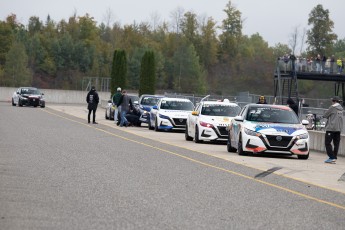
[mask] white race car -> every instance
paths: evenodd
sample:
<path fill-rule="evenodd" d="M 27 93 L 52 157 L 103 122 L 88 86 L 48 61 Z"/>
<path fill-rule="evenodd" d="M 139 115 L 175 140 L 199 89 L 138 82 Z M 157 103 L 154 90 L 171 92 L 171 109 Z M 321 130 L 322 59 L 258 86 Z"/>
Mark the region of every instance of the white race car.
<path fill-rule="evenodd" d="M 185 138 L 187 141 L 191 141 L 194 139 L 195 143 L 199 143 L 203 141 L 227 141 L 228 134 L 227 129 L 230 124 L 230 121 L 240 112 L 241 108 L 236 103 L 232 103 L 226 99 L 223 101 L 202 101 L 197 105 L 195 109 L 192 113 L 188 115 L 185 133 Z"/>
<path fill-rule="evenodd" d="M 174 130 L 172 129 L 181 130 L 185 130 L 186 124 L 187 115 L 192 111 L 194 106 L 192 102 L 188 99 L 180 98 L 168 98 L 164 97 L 158 101 L 157 105 L 153 106 L 150 112 L 150 117 L 149 121 L 148 126 L 150 130 L 154 129 L 155 131 L 166 130 Z"/>
<path fill-rule="evenodd" d="M 297 155 L 299 159 L 308 159 L 309 155 L 309 135 L 305 126 L 308 125 L 308 121 L 304 120 L 300 121 L 293 110 L 286 106 L 278 105 L 256 104 L 248 104 L 241 110 L 240 114 L 233 119 L 229 127 L 227 147 L 228 152 L 234 152 L 238 151 L 238 155 L 246 155 L 249 153 L 265 153 Z"/>

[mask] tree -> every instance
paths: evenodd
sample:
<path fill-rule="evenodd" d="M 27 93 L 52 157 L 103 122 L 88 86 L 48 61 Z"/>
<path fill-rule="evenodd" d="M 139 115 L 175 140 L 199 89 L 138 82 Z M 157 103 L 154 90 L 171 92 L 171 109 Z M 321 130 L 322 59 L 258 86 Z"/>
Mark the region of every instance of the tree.
<path fill-rule="evenodd" d="M 142 59 L 141 66 L 140 76 L 140 80 L 139 95 L 146 94 L 155 94 L 156 73 L 155 62 L 155 57 L 153 52 L 151 51 L 146 51 Z"/>
<path fill-rule="evenodd" d="M 14 42 L 12 46 L 6 56 L 6 62 L 4 70 L 5 72 L 5 85 L 15 87 L 17 87 L 21 85 L 24 86 L 31 86 L 32 82 L 32 76 L 29 69 L 27 68 L 28 62 L 28 57 L 26 53 L 24 45 L 22 43 Z"/>
<path fill-rule="evenodd" d="M 332 32 L 332 30 L 334 27 L 334 22 L 330 19 L 329 14 L 329 10 L 325 10 L 321 4 L 319 4 L 313 9 L 309 15 L 308 23 L 311 27 L 311 29 L 307 31 L 307 43 L 309 44 L 308 49 L 309 53 L 314 55 L 321 54 L 325 54 L 330 52 L 332 48 L 333 42 L 337 39 L 337 35 Z"/>
<path fill-rule="evenodd" d="M 241 12 L 234 7 L 231 2 L 230 0 L 225 7 L 224 11 L 228 17 L 222 21 L 222 25 L 221 28 L 223 32 L 222 33 L 219 37 L 220 41 L 221 50 L 226 59 L 236 58 L 236 56 L 238 52 L 238 46 L 242 37 L 242 23 Z"/>
<path fill-rule="evenodd" d="M 187 92 L 197 94 L 202 94 L 206 93 L 205 73 L 202 66 L 200 65 L 199 58 L 197 54 L 193 45 L 191 44 L 185 43 L 179 47 L 175 54 L 173 58 L 174 89 L 179 92 Z"/>
<path fill-rule="evenodd" d="M 116 88 L 119 87 L 126 88 L 127 67 L 127 61 L 126 54 L 124 50 L 115 50 L 114 52 L 113 59 L 111 75 L 111 92 L 112 96 L 116 91 Z"/>

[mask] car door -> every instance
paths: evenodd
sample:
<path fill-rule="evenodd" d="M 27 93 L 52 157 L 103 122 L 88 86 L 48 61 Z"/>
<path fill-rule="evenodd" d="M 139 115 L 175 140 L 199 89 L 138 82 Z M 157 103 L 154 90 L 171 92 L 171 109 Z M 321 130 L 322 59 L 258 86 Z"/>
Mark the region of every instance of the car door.
<path fill-rule="evenodd" d="M 201 103 L 196 106 L 196 108 L 192 112 L 188 114 L 188 125 L 187 123 L 188 128 L 188 132 L 190 136 L 194 136 L 195 130 L 195 125 L 196 125 L 198 121 L 198 117 L 200 116 L 200 112 L 202 107 L 202 103 Z"/>
<path fill-rule="evenodd" d="M 18 104 L 18 100 L 20 92 L 21 89 L 19 88 L 14 92 L 13 99 L 14 103 L 17 104 Z"/>
<path fill-rule="evenodd" d="M 239 136 L 241 128 L 241 124 L 242 124 L 246 116 L 247 110 L 247 106 L 245 106 L 239 114 L 239 115 L 234 118 L 231 122 L 231 126 L 229 127 L 230 137 L 231 145 L 233 146 L 237 146 L 238 144 Z M 242 121 L 238 119 L 236 118 L 241 118 L 242 120 Z"/>
<path fill-rule="evenodd" d="M 155 122 L 158 112 L 159 114 L 159 110 L 161 103 L 161 101 L 160 101 L 156 104 L 158 105 L 153 106 L 150 111 L 150 121 L 149 121 L 151 125 L 151 127 L 155 127 Z"/>

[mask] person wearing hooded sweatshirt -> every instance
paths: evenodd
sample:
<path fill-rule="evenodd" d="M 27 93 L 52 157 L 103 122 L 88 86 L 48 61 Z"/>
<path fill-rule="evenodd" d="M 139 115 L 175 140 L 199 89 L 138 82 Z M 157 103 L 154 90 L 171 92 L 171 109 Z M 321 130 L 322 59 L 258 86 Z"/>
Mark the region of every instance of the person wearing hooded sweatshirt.
<path fill-rule="evenodd" d="M 89 91 L 87 95 L 86 100 L 88 104 L 88 111 L 89 109 L 88 118 L 88 123 L 90 123 L 90 117 L 92 111 L 93 113 L 93 124 L 97 124 L 97 122 L 95 120 L 96 116 L 96 112 L 99 101 L 99 97 L 94 86 L 92 86 L 90 91 Z"/>
<path fill-rule="evenodd" d="M 342 128 L 343 128 L 343 109 L 339 102 L 340 102 L 340 97 L 336 96 L 332 98 L 332 104 L 323 116 L 323 117 L 327 119 L 326 125 L 325 128 L 326 131 L 325 136 L 325 145 L 327 154 L 329 158 L 324 162 L 327 163 L 335 163 L 337 159 L 337 157 L 339 146 Z M 334 145 L 333 149 L 331 144 L 333 140 L 333 147 Z"/>
<path fill-rule="evenodd" d="M 298 117 L 298 106 L 292 98 L 288 98 L 287 103 L 288 105 L 296 114 Z"/>

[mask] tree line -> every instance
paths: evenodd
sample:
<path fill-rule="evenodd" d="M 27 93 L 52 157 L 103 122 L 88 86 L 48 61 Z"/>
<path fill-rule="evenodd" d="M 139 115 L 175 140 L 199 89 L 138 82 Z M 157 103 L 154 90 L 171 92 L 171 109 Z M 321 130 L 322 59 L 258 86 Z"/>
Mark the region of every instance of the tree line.
<path fill-rule="evenodd" d="M 20 24 L 15 14 L 9 15 L 4 21 L 0 21 L 0 85 L 14 87 L 28 85 L 44 88 L 67 89 L 81 89 L 81 82 L 84 77 L 108 78 L 120 71 L 125 74 L 124 82 L 113 82 L 111 88 L 120 87 L 133 90 L 142 90 L 152 85 L 158 90 L 198 94 L 211 94 L 228 95 L 243 91 L 261 94 L 273 93 L 273 73 L 277 58 L 287 53 L 295 53 L 297 43 L 309 45 L 301 55 L 310 56 L 320 53 L 345 57 L 345 39 L 339 39 L 332 31 L 334 24 L 329 15 L 329 11 L 319 4 L 310 12 L 308 24 L 311 28 L 300 35 L 296 29 L 291 35 L 291 44 L 277 44 L 271 48 L 261 35 L 257 33 L 249 36 L 242 33 L 244 19 L 240 11 L 229 1 L 223 10 L 226 16 L 218 26 L 212 17 L 203 17 L 193 12 L 177 8 L 172 14 L 172 21 L 152 25 L 148 22 L 134 23 L 128 25 L 97 23 L 91 15 L 78 16 L 74 14 L 66 20 L 56 22 L 48 16 L 44 22 L 36 16 L 31 16 L 27 25 Z M 126 58 L 125 65 L 118 69 L 113 66 L 116 58 Z M 147 66 L 154 66 L 154 69 L 144 69 L 143 63 Z M 154 70 L 155 77 L 151 77 Z M 300 94 L 308 94 L 307 91 Z"/>

